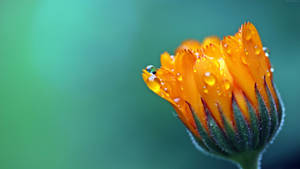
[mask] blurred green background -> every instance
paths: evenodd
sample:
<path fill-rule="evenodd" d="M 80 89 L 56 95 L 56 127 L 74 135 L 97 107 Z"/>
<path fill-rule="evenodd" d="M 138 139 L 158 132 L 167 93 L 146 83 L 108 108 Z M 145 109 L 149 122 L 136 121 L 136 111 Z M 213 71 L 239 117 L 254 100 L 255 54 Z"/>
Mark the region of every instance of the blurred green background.
<path fill-rule="evenodd" d="M 235 1 L 157 0 L 148 1 L 144 0 L 74 0 L 70 1 L 56 0 L 0 0 L 0 169 L 7 169 L 202 169 L 224 169 L 235 168 L 232 164 L 206 156 L 194 148 L 182 124 L 174 116 L 171 106 L 148 89 L 141 78 L 141 69 L 150 64 L 159 65 L 160 54 L 165 51 L 172 52 L 183 40 L 192 38 L 200 40 L 209 35 L 222 36 L 235 33 L 243 22 L 250 21 L 256 25 L 263 42 L 271 51 L 270 58 L 275 69 L 275 81 L 285 102 L 286 110 L 285 124 L 280 134 L 264 155 L 262 163 L 264 168 L 289 168 L 281 166 L 293 165 L 293 169 L 299 168 L 300 144 L 299 124 L 300 76 L 300 0 L 254 1 Z"/>

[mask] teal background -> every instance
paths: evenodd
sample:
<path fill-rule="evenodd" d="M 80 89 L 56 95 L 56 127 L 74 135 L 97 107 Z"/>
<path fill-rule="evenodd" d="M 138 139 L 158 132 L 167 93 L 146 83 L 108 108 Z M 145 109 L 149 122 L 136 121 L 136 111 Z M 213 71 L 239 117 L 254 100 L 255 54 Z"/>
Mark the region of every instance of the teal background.
<path fill-rule="evenodd" d="M 299 77 L 300 69 L 300 0 L 250 1 L 237 1 L 155 0 L 151 1 L 141 0 L 71 0 L 0 0 L 0 169 L 182 169 L 226 169 L 235 168 L 232 164 L 206 156 L 194 148 L 182 124 L 175 118 L 171 106 L 165 101 L 148 90 L 141 77 L 141 69 L 150 64 L 159 65 L 160 54 L 165 51 L 172 52 L 183 40 L 191 38 L 201 40 L 206 36 L 215 35 L 222 37 L 236 32 L 242 23 L 250 21 L 256 25 L 263 42 L 271 51 L 270 59 L 275 69 L 275 81 L 285 103 L 286 111 L 285 125 L 278 137 L 264 155 L 263 168 L 275 168 L 296 162 L 294 167 L 299 164 L 300 146 L 299 121 L 300 115 L 298 109 L 300 97 Z"/>

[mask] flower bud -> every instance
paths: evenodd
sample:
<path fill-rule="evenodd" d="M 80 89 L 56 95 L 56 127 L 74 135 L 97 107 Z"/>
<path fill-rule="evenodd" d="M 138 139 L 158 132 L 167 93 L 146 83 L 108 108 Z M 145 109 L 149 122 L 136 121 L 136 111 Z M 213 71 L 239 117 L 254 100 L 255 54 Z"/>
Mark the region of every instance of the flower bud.
<path fill-rule="evenodd" d="M 187 128 L 197 147 L 206 152 L 215 155 L 238 162 L 242 164 L 247 156 L 258 158 L 266 146 L 272 141 L 279 129 L 282 123 L 283 112 L 282 103 L 278 93 L 273 83 L 273 69 L 268 58 L 269 54 L 267 49 L 263 47 L 260 38 L 256 29 L 251 23 L 245 23 L 234 36 L 228 36 L 221 40 L 216 37 L 210 37 L 205 39 L 202 44 L 194 40 L 185 41 L 176 51 L 174 56 L 166 52 L 161 55 L 161 66 L 159 69 L 149 66 L 143 70 L 143 78 L 145 82 L 151 90 L 169 102 L 173 106 L 177 113 L 179 118 Z"/>

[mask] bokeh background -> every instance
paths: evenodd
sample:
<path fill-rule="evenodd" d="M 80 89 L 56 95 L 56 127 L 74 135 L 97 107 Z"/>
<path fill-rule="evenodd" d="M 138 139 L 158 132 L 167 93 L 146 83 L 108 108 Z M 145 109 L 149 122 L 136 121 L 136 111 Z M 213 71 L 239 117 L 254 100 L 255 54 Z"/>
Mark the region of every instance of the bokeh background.
<path fill-rule="evenodd" d="M 300 97 L 300 0 L 292 0 L 260 1 L 256 0 L 242 1 L 154 0 L 97 0 L 0 0 L 0 169 L 182 169 L 225 169 L 236 168 L 232 164 L 206 156 L 194 148 L 182 124 L 175 118 L 170 105 L 147 89 L 141 77 L 141 69 L 150 64 L 159 65 L 160 54 L 165 51 L 171 52 L 184 40 L 192 38 L 200 40 L 209 35 L 222 36 L 235 33 L 243 22 L 250 21 L 255 24 L 261 36 L 263 44 L 271 50 L 270 58 L 275 69 L 275 81 L 285 102 L 286 114 L 285 124 L 280 134 L 264 155 L 262 166 L 266 169 L 300 169 L 299 101 Z"/>

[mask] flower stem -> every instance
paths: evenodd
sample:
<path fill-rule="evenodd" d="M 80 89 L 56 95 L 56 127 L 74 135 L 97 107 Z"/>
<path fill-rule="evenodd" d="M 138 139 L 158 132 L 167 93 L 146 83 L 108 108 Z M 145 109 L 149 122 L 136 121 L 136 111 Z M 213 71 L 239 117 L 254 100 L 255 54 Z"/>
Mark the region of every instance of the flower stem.
<path fill-rule="evenodd" d="M 260 169 L 260 162 L 261 156 L 260 152 L 254 151 L 250 151 L 252 152 L 247 152 L 240 154 L 239 155 L 232 158 L 234 162 L 235 161 L 239 165 L 240 169 Z"/>

